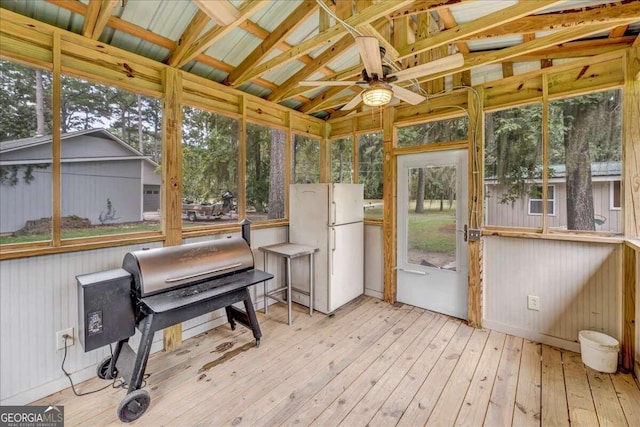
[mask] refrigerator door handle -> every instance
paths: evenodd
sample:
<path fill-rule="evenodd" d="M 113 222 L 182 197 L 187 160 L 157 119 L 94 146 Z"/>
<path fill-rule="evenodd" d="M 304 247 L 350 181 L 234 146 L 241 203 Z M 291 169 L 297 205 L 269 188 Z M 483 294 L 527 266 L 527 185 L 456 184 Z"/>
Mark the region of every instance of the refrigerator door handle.
<path fill-rule="evenodd" d="M 332 228 L 332 232 L 331 251 L 331 275 L 335 274 L 334 273 L 334 266 L 335 262 L 334 261 L 334 257 L 336 249 L 336 232 L 335 228 Z"/>
<path fill-rule="evenodd" d="M 332 201 L 331 204 L 332 207 L 330 219 L 330 223 L 331 225 L 335 225 L 336 221 L 337 211 L 337 205 L 335 201 Z"/>

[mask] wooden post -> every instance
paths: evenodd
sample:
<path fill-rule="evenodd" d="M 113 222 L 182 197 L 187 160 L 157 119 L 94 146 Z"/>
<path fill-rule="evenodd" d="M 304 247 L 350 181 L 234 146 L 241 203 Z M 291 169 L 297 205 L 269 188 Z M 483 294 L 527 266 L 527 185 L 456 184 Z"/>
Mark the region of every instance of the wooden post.
<path fill-rule="evenodd" d="M 483 223 L 483 166 L 484 148 L 483 113 L 482 115 L 484 94 L 482 88 L 478 88 L 476 93 L 472 90 L 468 90 L 468 111 L 469 115 L 468 128 L 469 148 L 468 152 L 469 164 L 468 219 L 469 229 L 479 229 Z M 482 240 L 474 241 L 469 240 L 468 245 L 468 312 L 467 316 L 469 326 L 481 328 L 482 323 L 482 268 L 483 244 Z"/>
<path fill-rule="evenodd" d="M 59 32 L 54 32 L 52 42 L 53 76 L 52 87 L 53 105 L 52 112 L 52 182 L 52 220 L 51 224 L 52 230 L 52 243 L 55 248 L 61 246 L 61 139 L 61 37 Z"/>
<path fill-rule="evenodd" d="M 244 220 L 246 216 L 246 154 L 247 132 L 246 109 L 246 97 L 242 95 L 239 99 L 241 116 L 239 122 L 239 135 L 238 158 L 238 191 L 237 203 L 238 221 Z"/>
<path fill-rule="evenodd" d="M 328 183 L 332 182 L 331 171 L 331 142 L 329 138 L 331 127 L 326 121 L 323 128 L 324 130 L 324 135 L 320 142 L 320 183 Z"/>
<path fill-rule="evenodd" d="M 383 217 L 384 279 L 384 301 L 391 303 L 396 302 L 397 291 L 396 262 L 396 209 L 397 193 L 396 189 L 397 175 L 396 158 L 392 153 L 393 149 L 394 131 L 394 113 L 395 111 L 393 107 L 388 107 L 384 109 L 383 118 Z"/>
<path fill-rule="evenodd" d="M 182 89 L 181 72 L 173 68 L 165 68 L 163 78 L 163 87 L 164 91 L 162 125 L 162 207 L 162 226 L 165 237 L 165 246 L 182 245 L 182 227 L 181 208 L 182 186 L 182 162 L 181 139 L 182 115 L 180 98 Z M 163 334 L 165 351 L 173 350 L 182 343 L 182 325 L 178 324 L 164 330 Z"/>
<path fill-rule="evenodd" d="M 622 183 L 624 192 L 624 229 L 625 237 L 636 239 L 640 237 L 640 97 L 640 47 L 628 48 L 625 59 L 625 90 L 623 98 L 623 142 L 624 178 Z M 623 249 L 623 319 L 622 356 L 622 366 L 624 370 L 630 371 L 634 369 L 636 315 L 635 309 L 636 287 L 636 255 L 635 250 L 626 244 Z"/>

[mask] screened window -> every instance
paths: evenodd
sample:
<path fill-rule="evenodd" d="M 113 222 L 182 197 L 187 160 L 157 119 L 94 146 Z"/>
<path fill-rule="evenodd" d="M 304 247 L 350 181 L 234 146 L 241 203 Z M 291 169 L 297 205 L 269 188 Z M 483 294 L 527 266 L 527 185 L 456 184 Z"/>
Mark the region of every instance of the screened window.
<path fill-rule="evenodd" d="M 182 152 L 183 160 L 182 170 L 183 178 L 182 215 L 184 226 L 209 225 L 231 222 L 237 222 L 238 164 L 238 151 L 239 127 L 237 119 L 186 106 L 183 110 Z"/>
<path fill-rule="evenodd" d="M 0 150 L 0 244 L 7 244 L 51 240 L 52 199 L 52 114 L 50 101 L 52 94 L 52 76 L 49 72 L 5 61 L 0 61 Z"/>
<path fill-rule="evenodd" d="M 295 134 L 293 139 L 293 143 L 291 148 L 292 154 L 292 167 L 291 182 L 296 184 L 313 183 L 320 183 L 320 141 L 311 137 Z"/>
<path fill-rule="evenodd" d="M 353 163 L 353 141 L 352 137 L 346 137 L 331 141 L 331 181 L 335 183 L 353 183 L 354 170 Z"/>
<path fill-rule="evenodd" d="M 145 188 L 152 191 L 160 189 L 161 104 L 159 100 L 123 90 L 63 75 L 62 82 L 61 106 L 62 170 L 61 182 L 62 222 L 62 237 L 65 238 L 160 230 L 160 226 L 157 203 L 148 202 L 143 192 Z M 145 212 L 146 206 L 153 206 L 150 212 Z"/>
<path fill-rule="evenodd" d="M 397 135 L 398 141 L 397 143 L 398 147 L 408 147 L 463 140 L 468 139 L 468 120 L 466 116 L 461 117 L 437 121 L 404 127 L 399 128 Z"/>
<path fill-rule="evenodd" d="M 540 184 L 532 187 L 530 191 L 529 200 L 529 215 L 543 215 L 543 188 Z M 555 186 L 551 185 L 547 187 L 547 209 L 548 215 L 555 215 Z"/>
<path fill-rule="evenodd" d="M 383 215 L 383 141 L 381 132 L 363 134 L 358 137 L 358 183 L 364 184 L 364 193 L 365 205 L 364 207 L 365 219 L 382 219 Z"/>
<path fill-rule="evenodd" d="M 619 181 L 622 173 L 621 160 L 622 143 L 621 134 L 621 91 L 617 89 L 551 101 L 549 105 L 549 161 L 548 174 L 549 182 L 554 182 L 559 189 L 563 189 L 564 196 L 561 200 L 565 211 L 550 225 L 563 229 L 585 231 L 603 231 L 617 233 L 622 232 L 621 210 L 611 210 L 610 181 L 615 180 Z"/>
<path fill-rule="evenodd" d="M 485 115 L 485 224 L 490 225 L 512 227 L 542 228 L 541 216 L 531 215 L 528 191 L 535 185 L 539 186 L 542 179 L 542 105 L 531 105 L 487 113 Z"/>
<path fill-rule="evenodd" d="M 251 221 L 278 219 L 285 218 L 285 141 L 286 135 L 284 131 L 257 124 L 248 123 L 246 139 L 247 143 L 246 151 L 246 215 Z"/>

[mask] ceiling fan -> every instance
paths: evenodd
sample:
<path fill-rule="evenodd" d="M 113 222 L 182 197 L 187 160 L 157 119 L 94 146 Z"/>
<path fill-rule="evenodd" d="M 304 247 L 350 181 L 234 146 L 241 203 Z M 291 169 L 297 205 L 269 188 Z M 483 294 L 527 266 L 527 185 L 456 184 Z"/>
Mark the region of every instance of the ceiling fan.
<path fill-rule="evenodd" d="M 384 47 L 380 46 L 376 37 L 358 36 L 355 40 L 365 68 L 362 70 L 361 81 L 300 81 L 299 86 L 348 86 L 355 85 L 367 88 L 341 108 L 343 110 L 349 110 L 354 108 L 361 102 L 370 106 L 382 106 L 387 104 L 395 97 L 408 103 L 414 105 L 424 101 L 425 97 L 400 86 L 395 83 L 444 71 L 462 66 L 464 62 L 463 55 L 459 53 L 439 59 L 407 69 L 394 72 L 389 66 L 382 63 L 385 52 Z"/>

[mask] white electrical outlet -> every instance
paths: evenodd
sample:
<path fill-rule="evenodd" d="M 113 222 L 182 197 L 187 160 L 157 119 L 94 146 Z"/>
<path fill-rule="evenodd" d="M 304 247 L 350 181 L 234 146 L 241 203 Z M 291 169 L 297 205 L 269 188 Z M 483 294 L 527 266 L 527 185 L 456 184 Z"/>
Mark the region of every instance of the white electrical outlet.
<path fill-rule="evenodd" d="M 65 347 L 65 335 L 68 335 L 69 338 L 66 338 L 66 344 L 67 348 L 74 345 L 74 328 L 69 328 L 56 332 L 56 350 L 63 350 Z"/>
<path fill-rule="evenodd" d="M 539 296 L 529 295 L 527 297 L 527 308 L 531 310 L 539 311 L 540 309 L 540 301 Z"/>

